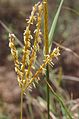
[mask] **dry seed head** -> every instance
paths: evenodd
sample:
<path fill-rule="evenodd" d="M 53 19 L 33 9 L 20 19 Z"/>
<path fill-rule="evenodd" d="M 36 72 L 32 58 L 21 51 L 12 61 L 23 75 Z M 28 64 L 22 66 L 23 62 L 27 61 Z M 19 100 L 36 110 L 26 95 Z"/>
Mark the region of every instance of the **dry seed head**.
<path fill-rule="evenodd" d="M 19 64 L 18 57 L 18 53 L 16 49 L 15 44 L 14 45 L 15 38 L 14 34 L 9 34 L 9 46 L 11 49 L 11 53 L 13 57 L 16 69 L 20 70 L 19 69 Z"/>
<path fill-rule="evenodd" d="M 41 3 L 38 7 L 38 8 L 40 15 L 43 10 L 43 4 Z"/>
<path fill-rule="evenodd" d="M 27 80 L 28 79 L 30 75 L 31 78 L 30 67 L 32 66 L 32 62 L 36 60 L 36 52 L 32 52 L 32 56 L 33 57 L 29 58 L 30 56 L 30 52 L 31 48 L 30 43 L 30 39 L 32 39 L 32 37 L 30 29 L 30 25 L 33 24 L 33 23 L 36 19 L 35 13 L 39 4 L 40 3 L 36 4 L 35 4 L 32 10 L 31 15 L 29 18 L 27 22 L 28 26 L 27 26 L 25 31 L 24 34 L 24 45 L 23 52 L 22 63 L 21 70 L 23 74 L 23 77 L 21 77 L 22 79 L 23 80 L 25 75 L 26 75 Z M 28 67 L 28 70 L 26 74 L 25 73 L 25 68 L 27 65 Z M 21 81 L 23 82 L 25 81 Z M 27 63 L 27 64 L 26 65 L 26 63 Z M 28 65 L 29 65 L 30 66 L 28 66 Z"/>
<path fill-rule="evenodd" d="M 24 33 L 24 45 L 23 52 L 22 63 L 21 70 L 24 74 L 25 67 L 29 62 L 30 48 L 31 47 L 30 44 L 31 30 L 30 32 L 29 28 L 27 28 Z"/>
<path fill-rule="evenodd" d="M 31 23 L 32 25 L 34 21 L 36 21 L 35 11 L 36 13 L 37 10 L 37 6 L 38 8 L 39 3 L 38 3 L 34 5 L 32 9 L 31 15 L 28 20 L 27 22 L 29 27 L 30 27 Z"/>
<path fill-rule="evenodd" d="M 10 49 L 11 47 L 11 53 L 13 57 L 15 65 L 15 70 L 17 74 L 17 78 L 20 86 L 22 88 L 26 82 L 28 82 L 30 80 L 29 77 L 31 78 L 33 75 L 29 69 L 30 73 L 29 71 L 29 76 L 27 77 L 27 81 L 24 79 L 27 74 L 28 71 L 24 71 L 26 70 L 26 66 L 28 66 L 29 65 L 29 61 L 30 62 L 30 66 L 34 67 L 31 65 L 33 60 L 33 62 L 36 61 L 36 51 L 35 51 L 37 47 L 35 45 L 35 47 L 32 52 L 32 56 L 33 57 L 29 58 L 30 54 L 31 50 L 30 52 L 31 48 L 30 39 L 32 39 L 32 37 L 30 29 L 30 25 L 33 24 L 34 21 L 36 21 L 36 12 L 40 3 L 36 3 L 38 4 L 35 4 L 32 10 L 31 15 L 28 20 L 27 24 L 28 24 L 24 32 L 24 44 L 23 53 L 22 60 L 21 64 L 18 60 L 18 54 L 14 43 L 15 39 L 14 34 L 10 34 L 9 37 L 10 37 L 9 42 L 10 40 L 9 45 Z M 37 34 L 40 34 L 40 29 L 39 31 L 38 29 L 39 33 Z M 36 26 L 39 27 L 39 25 Z M 38 21 L 40 21 L 39 19 Z"/>
<path fill-rule="evenodd" d="M 33 47 L 30 59 L 28 69 L 27 78 L 28 78 L 31 71 L 31 69 L 33 66 L 36 60 L 36 56 L 37 58 L 36 54 L 39 49 L 39 43 L 41 42 L 41 38 L 40 35 L 42 34 L 40 30 L 41 24 L 42 10 L 42 4 L 39 4 L 38 7 L 37 20 L 36 28 L 34 32 L 35 34 L 34 44 Z"/>
<path fill-rule="evenodd" d="M 36 20 L 35 11 L 36 13 L 37 7 L 39 3 L 38 3 L 36 4 L 35 4 L 32 10 L 31 15 L 28 20 L 28 22 L 27 20 L 28 26 L 27 25 L 26 29 L 24 33 L 24 46 L 25 44 L 23 51 L 22 65 L 22 68 L 21 69 L 23 73 L 26 65 L 26 61 L 28 65 L 29 63 L 29 58 L 31 46 L 30 45 L 30 39 L 32 39 L 32 37 L 30 29 L 29 29 L 31 24 L 33 24 L 33 21 Z"/>
<path fill-rule="evenodd" d="M 20 66 L 19 68 L 20 62 L 18 60 L 18 54 L 14 43 L 15 39 L 15 38 L 14 34 L 9 34 L 9 46 L 11 49 L 11 53 L 14 60 L 15 67 L 15 71 L 17 74 L 17 80 L 20 79 L 21 75 L 22 77 L 22 72 L 20 70 Z M 19 83 L 20 81 L 21 80 L 18 81 Z M 22 83 L 20 83 L 20 84 L 21 84 Z"/>
<path fill-rule="evenodd" d="M 26 30 L 25 28 L 24 35 L 24 46 L 23 51 L 22 62 L 19 62 L 18 59 L 18 54 L 14 43 L 15 39 L 15 38 L 14 34 L 10 34 L 9 45 L 9 46 L 11 49 L 11 53 L 13 57 L 15 65 L 15 70 L 17 74 L 17 78 L 19 85 L 25 93 L 25 91 L 26 89 L 31 87 L 32 85 L 32 83 L 35 87 L 34 80 L 37 84 L 39 80 L 39 74 L 43 72 L 44 71 L 46 70 L 44 69 L 47 63 L 51 63 L 51 61 L 54 57 L 56 58 L 60 55 L 59 50 L 59 48 L 58 47 L 54 49 L 52 53 L 51 54 L 46 56 L 46 58 L 44 62 L 39 68 L 36 72 L 34 76 L 32 73 L 32 67 L 34 67 L 33 69 L 35 68 L 34 65 L 35 62 L 37 57 L 37 51 L 39 51 L 39 44 L 41 41 L 41 36 L 42 34 L 40 28 L 41 30 L 41 22 L 43 10 L 43 6 L 42 3 L 37 3 L 39 4 L 35 4 L 31 13 L 31 15 L 28 20 Z M 30 41 L 32 38 L 30 27 L 30 25 L 34 23 L 35 20 L 36 22 L 36 28 L 34 32 L 34 45 L 32 47 L 31 49 L 31 45 Z"/>
<path fill-rule="evenodd" d="M 35 41 L 38 46 L 41 41 L 41 36 L 42 34 L 40 28 L 41 30 L 41 23 L 43 10 L 43 7 L 42 2 L 38 7 L 37 20 L 36 28 L 34 32 L 35 34 Z"/>
<path fill-rule="evenodd" d="M 52 53 L 51 52 L 51 57 L 54 56 L 54 57 L 58 57 L 60 55 L 60 51 L 58 46 L 56 49 L 55 47 Z"/>
<path fill-rule="evenodd" d="M 38 78 L 40 73 L 42 73 L 42 70 L 44 70 L 44 67 L 48 64 L 46 63 L 50 63 L 50 61 L 54 58 L 58 57 L 60 55 L 60 51 L 58 46 L 57 48 L 55 48 L 51 54 L 47 56 L 45 60 L 44 61 L 44 62 L 36 72 L 34 76 L 33 74 L 33 76 L 30 80 L 26 86 L 25 84 L 24 91 L 34 82 L 34 80 Z"/>

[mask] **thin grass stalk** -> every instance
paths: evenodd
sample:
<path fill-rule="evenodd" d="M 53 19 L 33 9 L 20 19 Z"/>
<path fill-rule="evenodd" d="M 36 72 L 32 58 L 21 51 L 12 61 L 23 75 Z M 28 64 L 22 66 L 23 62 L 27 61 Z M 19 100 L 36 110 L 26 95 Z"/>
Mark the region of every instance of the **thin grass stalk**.
<path fill-rule="evenodd" d="M 30 103 L 28 109 L 29 107 L 29 110 L 31 119 L 34 119 L 34 114 L 32 109 L 32 105 Z"/>
<path fill-rule="evenodd" d="M 43 0 L 44 8 L 44 41 L 45 51 L 45 55 L 48 55 L 49 51 L 49 47 L 48 38 L 48 7 L 47 0 Z M 47 84 L 47 103 L 48 115 L 48 119 L 50 119 L 50 115 L 49 113 L 50 109 L 49 111 L 50 102 L 50 98 L 49 87 Z M 46 68 L 46 79 L 49 83 L 49 67 L 47 63 Z"/>
<path fill-rule="evenodd" d="M 61 105 L 65 111 L 67 117 L 70 117 L 67 119 L 73 119 L 73 118 L 70 112 L 65 105 L 61 97 L 57 94 L 56 93 L 51 86 L 47 80 L 45 80 L 46 83 L 55 97 Z"/>
<path fill-rule="evenodd" d="M 20 115 L 20 119 L 22 119 L 23 113 L 23 90 L 21 90 L 21 110 Z"/>
<path fill-rule="evenodd" d="M 50 92 L 48 84 L 47 87 L 47 103 L 48 115 L 48 119 L 50 119 Z M 46 70 L 46 78 L 49 83 L 49 68 L 47 63 Z"/>

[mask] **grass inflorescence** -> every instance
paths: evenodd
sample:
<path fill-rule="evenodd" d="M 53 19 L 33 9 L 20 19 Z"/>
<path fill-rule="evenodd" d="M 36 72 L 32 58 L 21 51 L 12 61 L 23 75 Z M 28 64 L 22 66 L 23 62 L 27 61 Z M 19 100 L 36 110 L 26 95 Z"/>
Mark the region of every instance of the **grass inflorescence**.
<path fill-rule="evenodd" d="M 25 21 L 27 21 L 27 25 L 23 35 L 24 45 L 22 49 L 22 59 L 20 60 L 17 49 L 15 45 L 16 36 L 12 33 L 9 34 L 9 46 L 11 50 L 11 52 L 14 62 L 15 67 L 15 71 L 17 75 L 17 79 L 19 86 L 21 89 L 21 114 L 20 119 L 22 119 L 22 109 L 23 99 L 23 95 L 27 89 L 31 89 L 35 81 L 37 84 L 39 80 L 39 74 L 46 68 L 47 89 L 48 99 L 48 119 L 50 118 L 49 115 L 49 87 L 50 89 L 49 82 L 49 71 L 48 64 L 52 63 L 53 64 L 52 62 L 54 58 L 58 58 L 59 54 L 60 56 L 60 51 L 59 47 L 56 47 L 50 54 L 49 51 L 48 32 L 48 11 L 47 0 L 43 0 L 43 2 L 40 2 L 34 5 L 32 9 L 32 11 L 30 17 Z M 35 70 L 35 63 L 37 59 L 37 51 L 39 54 L 40 44 L 43 41 L 41 36 L 44 36 L 44 43 L 45 53 L 45 58 L 42 65 L 33 73 L 32 70 Z M 43 34 L 41 31 L 42 17 L 43 15 L 44 17 L 44 35 Z M 36 28 L 34 30 L 34 34 L 32 37 L 32 32 L 31 27 L 32 25 L 36 25 Z M 32 40 L 34 41 L 32 46 Z M 55 94 L 54 96 L 56 96 Z M 56 98 L 58 98 L 57 96 Z M 60 100 L 59 101 L 60 103 Z M 63 105 L 63 102 L 62 103 Z"/>

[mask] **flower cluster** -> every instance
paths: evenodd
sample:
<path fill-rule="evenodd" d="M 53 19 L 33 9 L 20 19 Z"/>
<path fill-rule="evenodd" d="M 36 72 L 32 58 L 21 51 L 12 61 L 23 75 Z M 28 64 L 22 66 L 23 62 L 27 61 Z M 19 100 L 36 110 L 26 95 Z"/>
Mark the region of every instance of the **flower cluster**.
<path fill-rule="evenodd" d="M 15 38 L 14 34 L 10 34 L 9 37 L 10 37 L 9 40 L 9 46 L 11 49 L 11 54 L 12 54 L 15 66 L 15 71 L 17 74 L 17 78 L 19 85 L 23 91 L 24 92 L 26 92 L 24 91 L 32 85 L 35 80 L 38 82 L 39 74 L 42 73 L 43 70 L 47 63 L 51 62 L 52 58 L 57 57 L 60 55 L 58 46 L 55 50 L 54 48 L 53 52 L 49 55 L 47 56 L 44 62 L 39 68 L 33 76 L 32 69 L 33 67 L 34 69 L 34 63 L 36 62 L 37 54 L 38 50 L 39 52 L 40 45 L 39 45 L 41 42 L 41 34 L 42 36 L 41 27 L 41 22 L 43 10 L 43 5 L 42 3 L 39 3 L 35 4 L 35 5 L 32 10 L 31 15 L 27 21 L 27 26 L 24 32 L 24 46 L 22 51 L 23 51 L 22 55 L 22 59 L 20 62 L 18 58 L 18 53 L 15 46 Z M 30 26 L 35 22 L 36 24 L 36 29 L 34 31 L 34 37 L 32 37 L 31 32 Z M 31 39 L 34 39 L 34 43 L 32 47 L 31 46 Z"/>

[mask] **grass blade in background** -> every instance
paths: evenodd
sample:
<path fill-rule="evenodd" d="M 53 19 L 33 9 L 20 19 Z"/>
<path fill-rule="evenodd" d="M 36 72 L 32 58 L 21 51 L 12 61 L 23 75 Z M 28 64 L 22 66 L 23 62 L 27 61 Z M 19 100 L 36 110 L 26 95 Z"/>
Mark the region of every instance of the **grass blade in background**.
<path fill-rule="evenodd" d="M 45 80 L 45 81 L 49 87 L 53 95 L 60 104 L 63 109 L 63 110 L 65 113 L 67 118 L 69 119 L 73 119 L 71 112 L 70 112 L 64 103 L 63 99 L 61 99 L 63 98 L 59 96 L 53 89 L 47 80 Z"/>
<path fill-rule="evenodd" d="M 52 25 L 50 29 L 49 36 L 49 53 L 51 51 L 52 41 L 53 43 L 53 38 L 56 26 L 60 12 L 62 5 L 64 1 L 65 0 L 61 0 L 61 1 L 56 14 L 52 23 Z"/>

